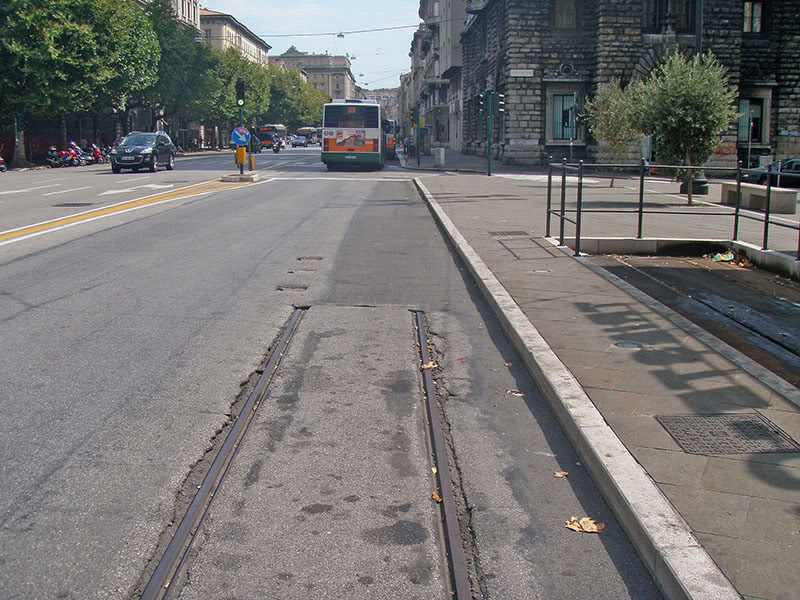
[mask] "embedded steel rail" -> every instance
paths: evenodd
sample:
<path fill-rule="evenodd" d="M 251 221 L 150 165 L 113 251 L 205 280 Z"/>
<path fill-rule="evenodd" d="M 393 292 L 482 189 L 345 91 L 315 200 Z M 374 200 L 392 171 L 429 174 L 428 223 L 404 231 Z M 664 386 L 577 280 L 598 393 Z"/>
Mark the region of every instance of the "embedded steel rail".
<path fill-rule="evenodd" d="M 291 338 L 295 331 L 300 320 L 307 309 L 298 307 L 292 315 L 268 361 L 267 365 L 230 431 L 220 451 L 217 455 L 155 570 L 141 595 L 141 600 L 163 600 L 168 597 L 190 551 L 192 544 L 201 524 L 207 513 L 216 491 L 220 486 L 260 403 L 264 397 Z"/>
<path fill-rule="evenodd" d="M 446 444 L 440 421 L 434 384 L 430 368 L 422 368 L 428 418 L 436 470 L 435 476 L 442 501 L 445 541 L 451 578 L 453 600 L 468 600 L 472 598 L 466 560 L 463 548 L 448 461 Z M 431 362 L 423 314 L 420 310 L 415 313 L 421 360 L 423 366 Z"/>

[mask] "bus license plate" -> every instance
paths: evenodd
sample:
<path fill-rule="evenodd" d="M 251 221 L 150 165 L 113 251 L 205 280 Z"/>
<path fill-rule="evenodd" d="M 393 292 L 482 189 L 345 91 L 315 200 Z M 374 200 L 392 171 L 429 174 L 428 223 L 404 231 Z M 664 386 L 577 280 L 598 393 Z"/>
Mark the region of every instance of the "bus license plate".
<path fill-rule="evenodd" d="M 357 159 L 357 156 L 355 155 L 345 155 L 345 159 L 353 159 L 353 160 Z"/>

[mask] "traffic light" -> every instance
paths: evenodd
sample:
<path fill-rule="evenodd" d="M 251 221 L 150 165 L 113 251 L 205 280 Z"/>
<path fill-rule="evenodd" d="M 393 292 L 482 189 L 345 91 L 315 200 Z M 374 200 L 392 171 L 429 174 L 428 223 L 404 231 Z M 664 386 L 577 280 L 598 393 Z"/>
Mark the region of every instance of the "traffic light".
<path fill-rule="evenodd" d="M 243 106 L 245 102 L 245 83 L 243 78 L 238 78 L 236 84 L 236 88 L 237 106 Z"/>
<path fill-rule="evenodd" d="M 505 110 L 505 96 L 504 94 L 496 93 L 496 98 L 497 112 L 502 114 Z"/>
<path fill-rule="evenodd" d="M 485 106 L 485 93 L 479 93 L 476 97 L 476 110 L 478 115 L 483 115 Z"/>

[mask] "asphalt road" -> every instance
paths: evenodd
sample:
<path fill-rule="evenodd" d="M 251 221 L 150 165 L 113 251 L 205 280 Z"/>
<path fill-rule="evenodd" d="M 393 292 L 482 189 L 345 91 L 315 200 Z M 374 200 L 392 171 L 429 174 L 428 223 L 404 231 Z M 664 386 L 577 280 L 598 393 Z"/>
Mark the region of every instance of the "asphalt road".
<path fill-rule="evenodd" d="M 135 598 L 194 484 L 194 475 L 295 306 L 309 306 L 277 377 L 211 508 L 179 594 L 185 598 L 419 598 L 447 597 L 434 505 L 411 309 L 425 311 L 438 364 L 437 381 L 458 480 L 466 551 L 470 559 L 476 598 L 658 598 L 660 594 L 457 259 L 453 256 L 405 172 L 393 164 L 380 172 L 326 173 L 315 147 L 259 155 L 256 161 L 265 178 L 257 184 L 225 186 L 215 180 L 232 169 L 231 153 L 181 158 L 172 172 L 111 174 L 106 166 L 2 174 L 0 178 L 0 395 L 2 454 L 0 465 L 0 598 Z M 563 526 L 572 515 L 592 517 L 608 525 L 603 535 L 576 534 Z M 554 479 L 554 471 L 569 471 L 569 479 Z"/>

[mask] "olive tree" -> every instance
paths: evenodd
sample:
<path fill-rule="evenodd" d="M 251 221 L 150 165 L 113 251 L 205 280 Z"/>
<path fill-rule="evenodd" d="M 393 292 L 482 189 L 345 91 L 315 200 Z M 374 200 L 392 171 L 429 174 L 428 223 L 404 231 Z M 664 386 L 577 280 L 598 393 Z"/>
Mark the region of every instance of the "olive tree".
<path fill-rule="evenodd" d="M 726 70 L 710 52 L 688 58 L 676 50 L 667 56 L 664 62 L 655 69 L 645 81 L 635 84 L 632 112 L 636 126 L 646 134 L 653 137 L 655 150 L 660 160 L 689 167 L 704 164 L 712 155 L 721 142 L 720 135 L 729 129 L 731 122 L 738 114 L 735 108 L 735 93 L 729 84 Z M 692 198 L 692 168 L 687 168 L 689 205 Z"/>
<path fill-rule="evenodd" d="M 615 78 L 605 85 L 599 87 L 593 100 L 586 100 L 584 115 L 588 123 L 589 130 L 596 140 L 607 143 L 610 151 L 612 161 L 618 163 L 625 159 L 630 153 L 632 144 L 640 140 L 644 135 L 631 118 L 634 100 L 631 87 L 622 88 L 619 80 Z M 610 187 L 614 187 L 615 169 L 613 166 Z"/>

